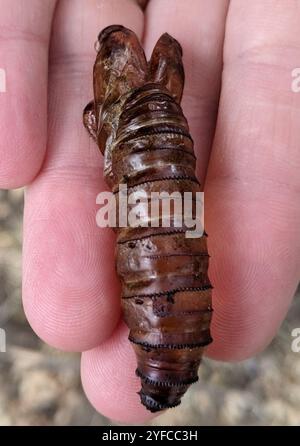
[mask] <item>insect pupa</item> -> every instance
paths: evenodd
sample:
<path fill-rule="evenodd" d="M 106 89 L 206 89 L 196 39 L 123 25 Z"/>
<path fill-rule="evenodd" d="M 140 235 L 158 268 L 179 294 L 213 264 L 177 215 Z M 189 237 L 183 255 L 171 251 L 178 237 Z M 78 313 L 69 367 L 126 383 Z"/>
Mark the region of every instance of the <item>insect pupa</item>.
<path fill-rule="evenodd" d="M 98 36 L 97 53 L 93 74 L 94 86 L 94 99 L 86 106 L 83 116 L 84 125 L 105 156 L 104 173 L 108 186 L 116 195 L 121 184 L 126 184 L 128 191 L 144 191 L 148 198 L 152 192 L 190 192 L 195 194 L 201 190 L 195 174 L 196 159 L 187 121 L 180 105 L 184 84 L 184 74 L 181 45 L 166 32 L 159 38 L 148 63 L 136 35 L 130 30 L 120 25 L 113 25 L 104 29 Z M 207 274 L 209 259 L 207 248 L 207 233 L 197 238 L 186 238 L 186 227 L 167 227 L 120 227 L 115 229 L 117 237 L 116 254 L 116 270 L 122 285 L 122 307 L 124 319 L 130 330 L 129 339 L 135 351 L 137 360 L 137 374 L 141 381 L 140 399 L 143 405 L 154 412 L 178 405 L 189 386 L 198 380 L 197 372 L 205 348 L 212 340 L 210 332 L 212 287 Z"/>

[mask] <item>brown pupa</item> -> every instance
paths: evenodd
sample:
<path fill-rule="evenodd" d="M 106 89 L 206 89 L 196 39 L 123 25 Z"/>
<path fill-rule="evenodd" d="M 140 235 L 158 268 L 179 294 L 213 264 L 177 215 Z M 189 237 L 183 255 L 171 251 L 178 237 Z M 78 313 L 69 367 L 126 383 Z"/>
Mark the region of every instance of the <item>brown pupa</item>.
<path fill-rule="evenodd" d="M 148 63 L 135 33 L 120 25 L 113 25 L 104 29 L 98 36 L 96 61 L 94 67 L 94 99 L 85 108 L 83 118 L 84 124 L 105 157 L 104 174 L 108 185 L 114 193 L 118 192 L 120 184 L 127 184 L 128 192 L 144 190 L 148 198 L 154 191 L 179 192 L 200 192 L 200 186 L 195 174 L 196 160 L 187 122 L 180 106 L 184 83 L 181 45 L 168 34 L 163 34 L 158 41 Z M 212 341 L 210 333 L 211 309 L 211 286 L 207 273 L 208 266 L 207 233 L 197 238 L 185 237 L 186 227 L 177 228 L 173 225 L 169 227 L 117 227 L 116 269 L 122 285 L 122 307 L 125 321 L 130 329 L 129 339 L 132 343 L 137 359 L 136 374 L 140 377 L 142 387 L 139 393 L 143 406 L 154 412 L 178 405 L 190 384 L 198 380 L 197 373 L 204 347 Z"/>

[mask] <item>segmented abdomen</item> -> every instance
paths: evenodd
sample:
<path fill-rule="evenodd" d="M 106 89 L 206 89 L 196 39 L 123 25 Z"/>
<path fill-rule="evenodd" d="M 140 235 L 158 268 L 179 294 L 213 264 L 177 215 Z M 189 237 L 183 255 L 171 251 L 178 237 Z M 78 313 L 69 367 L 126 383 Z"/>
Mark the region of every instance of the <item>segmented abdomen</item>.
<path fill-rule="evenodd" d="M 186 227 L 178 228 L 172 226 L 168 228 L 151 227 L 150 220 L 147 227 L 126 227 L 117 229 L 117 271 L 122 284 L 122 306 L 125 320 L 130 330 L 129 338 L 134 347 L 137 358 L 137 375 L 141 378 L 142 388 L 140 392 L 141 402 L 153 412 L 177 405 L 190 384 L 197 380 L 197 373 L 204 347 L 211 342 L 210 329 L 211 311 L 211 285 L 207 274 L 208 262 L 206 234 L 199 238 L 186 238 L 185 233 Z M 107 182 L 117 195 L 120 183 L 126 183 L 129 195 L 132 191 L 145 191 L 150 201 L 151 192 L 196 192 L 201 190 L 195 174 L 196 161 L 186 119 L 183 115 L 181 108 L 168 91 L 158 84 L 148 83 L 132 92 L 122 106 L 113 148 L 111 152 L 111 163 L 109 171 L 105 171 Z"/>

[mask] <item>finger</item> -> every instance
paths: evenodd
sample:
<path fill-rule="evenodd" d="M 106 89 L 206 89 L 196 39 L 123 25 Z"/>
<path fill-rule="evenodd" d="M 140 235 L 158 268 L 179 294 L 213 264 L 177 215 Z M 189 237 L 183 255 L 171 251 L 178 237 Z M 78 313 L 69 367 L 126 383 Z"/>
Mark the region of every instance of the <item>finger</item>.
<path fill-rule="evenodd" d="M 82 110 L 92 96 L 92 68 L 95 58 L 94 43 L 100 30 L 111 23 L 119 23 L 131 28 L 141 35 L 143 26 L 143 15 L 137 4 L 129 0 L 100 2 L 93 0 L 83 2 L 79 0 L 61 0 L 58 6 L 54 22 L 49 85 L 50 97 L 49 151 L 40 175 L 28 189 L 26 195 L 24 238 L 24 283 L 23 287 L 24 307 L 30 323 L 39 336 L 51 345 L 68 350 L 86 350 L 97 345 L 111 334 L 118 320 L 120 312 L 119 288 L 114 271 L 114 241 L 111 231 L 107 229 L 100 230 L 96 225 L 96 195 L 105 188 L 102 176 L 102 158 L 95 144 L 89 138 L 82 124 Z"/>
<path fill-rule="evenodd" d="M 41 166 L 46 149 L 47 91 L 48 56 L 49 40 L 52 18 L 56 0 L 33 0 L 29 2 L 25 0 L 0 0 L 0 37 L 1 69 L 6 71 L 6 92 L 0 93 L 0 184 L 0 188 L 10 188 L 19 187 L 29 183 L 37 174 Z"/>
<path fill-rule="evenodd" d="M 197 174 L 202 184 L 204 182 L 215 126 L 219 98 L 222 64 L 222 56 L 225 22 L 228 5 L 228 0 L 221 0 L 214 2 L 207 0 L 190 0 L 183 2 L 179 0 L 151 0 L 146 11 L 145 36 L 145 46 L 148 58 L 157 40 L 163 33 L 168 32 L 179 41 L 183 49 L 183 58 L 185 73 L 185 84 L 182 105 L 190 127 L 191 134 L 195 143 L 195 149 L 198 161 L 197 166 Z"/>
<path fill-rule="evenodd" d="M 299 122 L 300 96 L 291 91 L 291 73 L 300 57 L 300 1 L 275 2 L 254 0 L 250 2 L 233 0 L 230 5 L 227 24 L 222 90 L 216 135 L 210 163 L 205 193 L 207 230 L 209 235 L 211 259 L 210 277 L 215 287 L 214 294 L 213 343 L 208 352 L 214 357 L 225 359 L 241 359 L 252 355 L 264 348 L 275 334 L 286 313 L 298 282 L 300 269 L 299 204 L 299 170 L 300 164 L 299 141 Z"/>
<path fill-rule="evenodd" d="M 142 406 L 139 397 L 137 393 L 140 389 L 139 379 L 135 376 L 136 360 L 133 349 L 128 341 L 128 330 L 122 322 L 111 338 L 101 345 L 101 346 L 82 354 L 81 369 L 83 387 L 87 396 L 91 403 L 99 412 L 108 417 L 120 422 L 132 423 L 136 422 L 141 423 L 153 417 L 153 415 Z"/>

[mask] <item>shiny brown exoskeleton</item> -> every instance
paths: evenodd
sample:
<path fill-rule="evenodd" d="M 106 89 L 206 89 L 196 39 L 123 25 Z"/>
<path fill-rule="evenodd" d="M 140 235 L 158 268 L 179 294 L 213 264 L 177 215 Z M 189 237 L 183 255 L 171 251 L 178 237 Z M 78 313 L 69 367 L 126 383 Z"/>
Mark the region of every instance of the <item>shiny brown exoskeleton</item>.
<path fill-rule="evenodd" d="M 181 47 L 177 41 L 167 34 L 163 34 L 154 48 L 150 62 L 146 61 L 143 49 L 134 33 L 120 25 L 113 25 L 104 29 L 98 36 L 96 61 L 94 67 L 94 100 L 88 104 L 84 111 L 84 124 L 105 157 L 104 173 L 107 183 L 113 192 L 118 192 L 120 183 L 127 183 L 128 193 L 142 189 L 150 196 L 153 191 L 180 192 L 200 192 L 200 186 L 195 176 L 196 161 L 188 125 L 180 106 L 184 82 Z M 153 412 L 178 405 L 187 388 L 198 379 L 197 373 L 204 347 L 212 341 L 210 334 L 211 306 L 211 285 L 207 276 L 208 260 L 206 234 L 198 238 L 185 238 L 185 228 L 135 227 L 116 228 L 117 235 L 116 268 L 122 284 L 122 307 L 125 321 L 130 329 L 129 339 L 132 343 L 136 354 L 138 366 L 136 372 L 141 380 L 142 388 L 140 392 L 141 402 Z"/>

